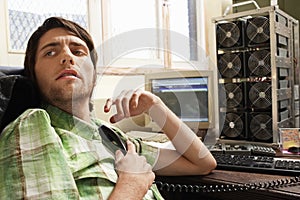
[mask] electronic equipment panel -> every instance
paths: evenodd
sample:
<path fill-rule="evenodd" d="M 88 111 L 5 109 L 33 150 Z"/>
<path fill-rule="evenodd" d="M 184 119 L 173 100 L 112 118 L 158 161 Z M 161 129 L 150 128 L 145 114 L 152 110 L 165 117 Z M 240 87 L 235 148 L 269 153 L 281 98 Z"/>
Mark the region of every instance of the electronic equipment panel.
<path fill-rule="evenodd" d="M 230 140 L 245 140 L 254 142 L 275 143 L 279 143 L 279 128 L 299 127 L 299 78 L 297 71 L 299 71 L 299 64 L 293 61 L 299 58 L 299 30 L 298 21 L 286 13 L 282 11 L 276 6 L 268 7 L 225 15 L 218 17 L 214 19 L 216 33 L 215 37 L 216 45 L 216 61 L 219 74 L 218 82 L 225 87 L 219 87 L 221 91 L 225 93 L 226 102 L 219 100 L 219 110 L 220 116 L 225 115 L 224 123 L 220 123 L 220 138 Z"/>

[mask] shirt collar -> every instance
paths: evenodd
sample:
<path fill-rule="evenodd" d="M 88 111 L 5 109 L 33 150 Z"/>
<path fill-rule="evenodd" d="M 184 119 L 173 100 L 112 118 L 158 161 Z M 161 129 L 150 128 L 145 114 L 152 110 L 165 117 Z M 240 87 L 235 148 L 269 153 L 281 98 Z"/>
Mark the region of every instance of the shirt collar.
<path fill-rule="evenodd" d="M 50 117 L 52 126 L 55 128 L 63 129 L 69 131 L 70 131 L 84 138 L 89 139 L 93 139 L 98 136 L 98 130 L 99 122 L 95 122 L 93 119 L 91 123 L 89 123 L 74 116 L 56 107 L 49 104 L 43 104 L 42 107 L 46 110 Z"/>

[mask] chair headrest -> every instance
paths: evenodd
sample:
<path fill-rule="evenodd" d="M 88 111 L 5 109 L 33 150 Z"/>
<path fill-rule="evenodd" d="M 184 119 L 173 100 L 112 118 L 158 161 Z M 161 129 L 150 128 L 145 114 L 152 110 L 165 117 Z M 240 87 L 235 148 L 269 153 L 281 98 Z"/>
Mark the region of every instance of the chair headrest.
<path fill-rule="evenodd" d="M 14 120 L 28 108 L 38 108 L 40 104 L 40 100 L 39 97 L 38 92 L 33 83 L 29 78 L 23 76 L 24 72 L 24 68 L 4 67 L 0 67 L 0 133 L 4 127 Z"/>
<path fill-rule="evenodd" d="M 24 75 L 24 68 L 22 67 L 14 67 L 4 66 L 0 66 L 0 76 L 7 75 Z"/>

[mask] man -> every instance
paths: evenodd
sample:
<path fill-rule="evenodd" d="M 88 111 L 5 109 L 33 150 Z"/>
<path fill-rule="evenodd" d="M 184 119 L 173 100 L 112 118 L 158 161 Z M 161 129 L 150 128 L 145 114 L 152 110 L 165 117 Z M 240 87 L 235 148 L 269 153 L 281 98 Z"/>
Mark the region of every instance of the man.
<path fill-rule="evenodd" d="M 100 135 L 98 129 L 104 125 L 106 130 L 108 125 L 103 122 L 92 117 L 91 98 L 96 81 L 96 67 L 97 57 L 92 39 L 84 29 L 75 23 L 61 18 L 53 17 L 46 20 L 33 34 L 28 43 L 24 65 L 26 74 L 36 84 L 42 100 L 42 109 L 29 109 L 5 128 L 1 135 L 0 146 L 0 193 L 2 199 L 156 199 L 162 199 L 156 187 L 152 184 L 156 174 L 161 175 L 183 175 L 206 174 L 216 167 L 216 162 L 210 153 L 200 140 L 166 107 L 158 97 L 148 92 L 139 90 L 122 92 L 117 98 L 108 100 L 104 108 L 105 112 L 109 112 L 112 106 L 116 106 L 117 112 L 111 119 L 113 123 L 128 117 L 135 116 L 147 112 L 171 140 L 176 150 L 158 149 L 147 145 L 142 142 L 127 138 L 125 134 L 112 127 L 107 128 L 113 130 L 111 134 L 116 134 L 126 141 L 127 151 L 124 155 L 119 149 L 115 152 L 110 152 L 105 141 Z"/>

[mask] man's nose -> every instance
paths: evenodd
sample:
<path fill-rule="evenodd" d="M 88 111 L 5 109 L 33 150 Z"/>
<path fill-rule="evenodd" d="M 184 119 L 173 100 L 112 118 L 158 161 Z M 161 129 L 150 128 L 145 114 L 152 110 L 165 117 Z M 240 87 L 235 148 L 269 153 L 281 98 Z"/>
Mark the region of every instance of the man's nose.
<path fill-rule="evenodd" d="M 64 52 L 62 55 L 60 64 L 64 65 L 69 64 L 74 65 L 74 60 L 71 54 L 71 52 Z"/>
<path fill-rule="evenodd" d="M 74 65 L 74 61 L 71 57 L 69 58 L 64 58 L 61 60 L 61 64 L 66 64 L 71 63 L 69 64 Z"/>

